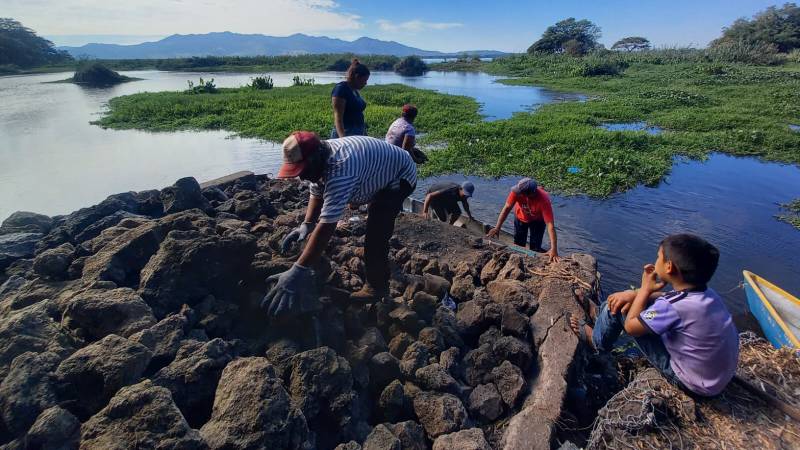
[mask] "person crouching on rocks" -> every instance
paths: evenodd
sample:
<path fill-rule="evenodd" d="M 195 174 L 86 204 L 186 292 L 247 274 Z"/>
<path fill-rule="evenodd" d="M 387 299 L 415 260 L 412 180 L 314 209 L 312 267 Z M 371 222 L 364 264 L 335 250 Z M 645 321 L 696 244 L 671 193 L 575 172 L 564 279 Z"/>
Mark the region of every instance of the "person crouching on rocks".
<path fill-rule="evenodd" d="M 390 126 L 385 137 L 386 142 L 404 149 L 409 152 L 416 163 L 421 164 L 427 161 L 427 156 L 416 147 L 416 131 L 413 123 L 418 114 L 418 110 L 416 106 L 409 104 L 405 104 L 402 109 L 401 117 L 395 120 Z"/>
<path fill-rule="evenodd" d="M 465 211 L 470 219 L 474 220 L 469 208 L 468 199 L 472 197 L 475 189 L 473 183 L 467 181 L 459 185 L 453 182 L 442 182 L 431 185 L 427 192 L 423 205 L 422 216 L 427 218 L 430 210 L 430 218 L 454 224 L 461 215 L 461 209 L 457 203 L 461 202 Z"/>
<path fill-rule="evenodd" d="M 382 300 L 388 293 L 389 277 L 388 262 L 389 240 L 393 233 L 395 220 L 402 208 L 403 202 L 416 188 L 416 165 L 406 151 L 376 138 L 359 136 L 322 140 L 313 132 L 301 131 L 292 134 L 283 143 L 284 161 L 277 178 L 298 178 L 310 182 L 310 198 L 303 223 L 287 235 L 281 243 L 282 251 L 287 251 L 292 242 L 309 240 L 299 258 L 288 271 L 270 277 L 267 281 L 276 283 L 262 301 L 261 306 L 273 316 L 303 313 L 314 309 L 318 300 L 313 291 L 314 283 L 311 268 L 319 261 L 333 234 L 337 224 L 348 204 L 369 204 L 364 249 L 366 280 L 362 289 L 350 296 L 354 300 Z"/>
<path fill-rule="evenodd" d="M 514 244 L 523 247 L 530 232 L 530 249 L 534 251 L 547 254 L 551 262 L 558 262 L 557 239 L 551 202 L 548 193 L 538 185 L 536 181 L 530 178 L 523 178 L 512 188 L 505 205 L 499 216 L 496 226 L 487 233 L 487 237 L 494 237 L 498 235 L 512 207 L 515 213 L 514 226 Z M 550 250 L 545 251 L 541 246 L 545 228 L 547 228 L 551 245 Z"/>

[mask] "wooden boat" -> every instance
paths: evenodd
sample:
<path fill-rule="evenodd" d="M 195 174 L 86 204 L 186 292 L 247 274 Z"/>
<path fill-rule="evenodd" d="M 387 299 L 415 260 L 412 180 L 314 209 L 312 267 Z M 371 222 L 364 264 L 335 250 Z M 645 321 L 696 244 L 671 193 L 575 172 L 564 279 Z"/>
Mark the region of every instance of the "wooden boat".
<path fill-rule="evenodd" d="M 800 349 L 800 300 L 777 286 L 751 272 L 743 271 L 745 288 L 749 309 L 759 322 L 766 337 L 776 348 L 787 347 Z"/>

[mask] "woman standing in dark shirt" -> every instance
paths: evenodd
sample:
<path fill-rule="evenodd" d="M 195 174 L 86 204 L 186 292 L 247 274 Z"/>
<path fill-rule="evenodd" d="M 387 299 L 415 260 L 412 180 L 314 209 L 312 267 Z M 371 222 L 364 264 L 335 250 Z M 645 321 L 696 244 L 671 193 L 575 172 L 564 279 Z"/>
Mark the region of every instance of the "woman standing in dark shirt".
<path fill-rule="evenodd" d="M 336 84 L 331 94 L 334 114 L 334 127 L 331 133 L 331 138 L 359 135 L 366 135 L 366 129 L 363 112 L 366 107 L 366 102 L 360 95 L 358 91 L 367 85 L 370 74 L 369 69 L 354 58 L 347 72 L 346 80 Z"/>

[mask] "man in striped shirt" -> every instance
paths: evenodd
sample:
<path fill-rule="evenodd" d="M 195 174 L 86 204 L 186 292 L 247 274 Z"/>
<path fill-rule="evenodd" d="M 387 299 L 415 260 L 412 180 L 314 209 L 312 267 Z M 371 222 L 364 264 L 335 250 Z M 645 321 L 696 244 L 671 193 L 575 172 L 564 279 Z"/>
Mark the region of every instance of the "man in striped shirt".
<path fill-rule="evenodd" d="M 351 298 L 358 300 L 382 299 L 388 292 L 388 260 L 389 240 L 393 232 L 395 219 L 401 210 L 404 199 L 413 192 L 416 185 L 416 166 L 408 152 L 384 141 L 366 136 L 352 136 L 321 141 L 315 133 L 303 131 L 294 133 L 283 142 L 284 163 L 278 174 L 278 178 L 298 178 L 311 182 L 309 203 L 303 223 L 285 237 L 281 245 L 284 251 L 295 241 L 301 241 L 310 235 L 308 243 L 297 261 L 289 271 L 270 277 L 276 283 L 262 302 L 262 307 L 267 308 L 270 315 L 296 314 L 312 310 L 317 300 L 312 291 L 314 285 L 310 268 L 318 262 L 348 204 L 369 204 L 364 254 L 366 281 L 361 291 L 352 294 Z"/>

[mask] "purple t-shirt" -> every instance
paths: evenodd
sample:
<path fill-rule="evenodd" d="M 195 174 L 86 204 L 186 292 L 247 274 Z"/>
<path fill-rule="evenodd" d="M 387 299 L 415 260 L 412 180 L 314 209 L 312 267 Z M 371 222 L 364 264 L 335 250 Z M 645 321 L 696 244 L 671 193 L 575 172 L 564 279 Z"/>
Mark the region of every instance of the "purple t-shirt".
<path fill-rule="evenodd" d="M 391 124 L 385 138 L 386 142 L 399 147 L 402 147 L 405 135 L 415 136 L 415 129 L 412 124 L 408 122 L 404 117 L 400 117 Z"/>
<path fill-rule="evenodd" d="M 670 356 L 670 365 L 679 379 L 686 387 L 699 394 L 709 396 L 717 395 L 725 388 L 735 374 L 738 362 L 739 346 L 738 334 L 730 314 L 718 294 L 710 288 L 705 291 L 681 292 L 671 292 L 659 298 L 639 316 L 641 322 L 654 333 L 660 336 Z"/>

